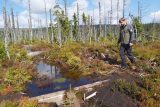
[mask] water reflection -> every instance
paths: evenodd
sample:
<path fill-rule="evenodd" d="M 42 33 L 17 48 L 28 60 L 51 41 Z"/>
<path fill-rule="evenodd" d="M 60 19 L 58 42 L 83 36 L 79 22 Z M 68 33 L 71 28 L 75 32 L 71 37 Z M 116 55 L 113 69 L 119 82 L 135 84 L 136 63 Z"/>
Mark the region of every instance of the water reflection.
<path fill-rule="evenodd" d="M 36 96 L 45 94 L 58 91 L 63 90 L 65 90 L 69 88 L 69 87 L 71 83 L 72 87 L 74 87 L 84 85 L 89 83 L 91 82 L 84 77 L 77 77 L 81 74 L 80 73 L 72 72 L 64 72 L 62 73 L 59 68 L 58 68 L 55 66 L 49 65 L 45 63 L 42 61 L 41 61 L 36 64 L 37 72 L 42 76 L 41 80 L 35 81 L 31 82 L 33 83 L 28 84 L 28 92 L 29 96 Z M 72 79 L 75 78 L 76 80 Z"/>

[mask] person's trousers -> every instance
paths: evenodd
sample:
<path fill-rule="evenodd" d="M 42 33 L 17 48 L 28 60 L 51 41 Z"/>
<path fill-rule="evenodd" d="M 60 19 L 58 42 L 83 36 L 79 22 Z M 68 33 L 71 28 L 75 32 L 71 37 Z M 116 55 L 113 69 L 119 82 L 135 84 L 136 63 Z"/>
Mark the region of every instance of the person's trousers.
<path fill-rule="evenodd" d="M 125 55 L 127 55 L 127 56 L 131 62 L 131 63 L 135 63 L 135 59 L 133 55 L 131 46 L 128 44 L 121 44 L 119 52 L 120 52 L 120 56 L 122 61 L 122 67 L 127 67 L 126 59 Z"/>

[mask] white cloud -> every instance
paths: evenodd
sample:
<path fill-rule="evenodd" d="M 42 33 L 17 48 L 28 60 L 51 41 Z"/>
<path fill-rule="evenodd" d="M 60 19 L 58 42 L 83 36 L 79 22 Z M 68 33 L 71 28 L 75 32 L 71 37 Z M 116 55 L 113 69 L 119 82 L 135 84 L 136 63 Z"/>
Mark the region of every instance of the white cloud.
<path fill-rule="evenodd" d="M 82 15 L 83 11 L 86 15 L 89 15 L 93 17 L 93 10 L 91 6 L 90 5 L 88 0 L 74 0 L 70 6 L 67 6 L 67 10 L 68 16 L 70 20 L 73 18 L 73 14 L 76 13 L 77 13 L 77 1 L 79 5 L 80 15 L 79 13 L 80 23 L 81 25 L 82 21 Z M 44 0 L 29 0 L 31 1 L 31 5 L 32 21 L 33 27 L 35 27 L 39 26 L 38 24 L 38 20 L 41 19 L 43 27 L 44 25 L 45 27 L 45 17 L 44 15 L 45 11 Z M 98 24 L 99 22 L 99 15 L 98 2 L 100 2 L 101 3 L 102 13 L 101 12 L 102 23 L 104 23 L 104 16 L 107 17 L 108 17 L 108 11 L 110 11 L 111 6 L 110 8 L 111 3 L 110 0 L 92 0 L 94 7 L 94 15 L 95 23 Z M 18 6 L 25 9 L 18 13 L 19 19 L 20 28 L 21 27 L 28 27 L 28 21 L 29 17 L 28 12 L 28 0 L 12 0 L 15 4 L 20 5 Z M 113 2 L 113 21 L 111 21 L 115 24 L 117 21 L 117 11 L 116 7 L 117 3 L 117 0 L 112 0 Z M 57 0 L 45 0 L 46 2 L 46 4 L 47 12 L 50 11 L 48 10 L 54 7 L 56 3 L 54 2 Z M 119 6 L 119 17 L 122 17 L 122 1 L 124 0 L 118 0 L 120 1 Z M 0 26 L 4 27 L 3 26 L 3 18 L 1 14 L 0 19 Z M 130 0 L 125 0 L 127 1 L 126 6 L 130 3 Z M 64 9 L 64 4 L 60 4 L 61 8 Z M 49 20 L 49 15 L 48 17 L 48 22 Z"/>
<path fill-rule="evenodd" d="M 53 7 L 56 3 L 55 4 L 55 0 L 34 0 L 30 0 L 31 8 L 31 12 L 36 13 L 44 13 L 45 11 L 45 5 L 44 1 L 46 2 L 46 10 L 49 11 L 49 9 L 53 8 Z M 14 2 L 19 5 L 24 7 L 24 8 L 28 9 L 28 0 L 11 0 Z"/>
<path fill-rule="evenodd" d="M 81 16 L 83 13 L 83 11 L 86 15 L 87 13 L 87 11 L 89 4 L 88 0 L 77 0 L 73 2 L 70 7 L 67 7 L 68 15 L 69 19 L 73 19 L 73 16 L 75 12 L 77 15 L 77 4 L 78 2 L 79 10 L 79 16 L 80 20 L 81 20 Z M 82 23 L 81 21 L 79 22 Z"/>
<path fill-rule="evenodd" d="M 25 28 L 29 26 L 28 22 L 29 18 L 29 13 L 26 9 L 24 12 L 23 10 L 20 14 L 19 12 L 18 19 L 19 17 L 19 23 L 20 27 Z M 33 28 L 36 27 L 40 26 L 40 23 L 37 21 L 41 20 L 42 22 L 42 26 L 46 25 L 45 24 L 45 20 L 44 16 L 40 14 L 33 13 L 31 14 L 32 20 L 32 26 Z"/>
<path fill-rule="evenodd" d="M 98 20 L 96 20 L 96 23 L 99 23 L 99 17 L 98 14 L 99 16 L 99 12 L 98 8 L 100 8 L 98 6 L 100 1 L 101 5 L 101 8 L 102 12 L 101 10 L 102 14 L 101 12 L 102 17 L 101 15 L 102 19 L 102 23 L 104 23 L 104 17 L 108 18 L 108 13 L 111 9 L 111 0 L 93 0 L 93 4 L 94 4 L 96 8 L 95 9 L 95 19 L 97 19 L 98 19 Z M 117 23 L 117 0 L 112 0 L 112 6 L 113 12 L 112 10 L 113 15 L 112 13 L 112 19 L 113 17 L 112 23 L 115 24 Z M 123 13 L 123 0 L 119 0 L 119 9 L 118 14 L 119 12 L 119 18 L 123 16 L 122 13 L 123 15 L 122 11 Z M 131 0 L 126 0 L 126 4 L 125 6 L 126 8 L 129 4 Z"/>
<path fill-rule="evenodd" d="M 160 22 L 160 10 L 155 12 L 150 13 L 150 15 L 149 16 L 154 20 L 152 21 L 159 22 Z"/>

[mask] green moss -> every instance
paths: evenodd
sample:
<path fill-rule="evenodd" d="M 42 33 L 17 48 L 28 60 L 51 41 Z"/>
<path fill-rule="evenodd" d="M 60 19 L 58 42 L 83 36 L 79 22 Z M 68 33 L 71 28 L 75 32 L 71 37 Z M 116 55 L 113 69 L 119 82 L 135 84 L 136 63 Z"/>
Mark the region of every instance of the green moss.
<path fill-rule="evenodd" d="M 19 92 L 23 91 L 25 88 L 26 83 L 30 81 L 31 77 L 29 73 L 25 69 L 21 68 L 10 68 L 6 73 L 5 79 L 5 83 L 11 85 L 14 89 L 14 91 Z"/>
<path fill-rule="evenodd" d="M 6 100 L 8 101 L 3 101 L 0 103 L 0 107 L 18 107 L 18 104 L 16 102 L 10 101 Z"/>
<path fill-rule="evenodd" d="M 59 79 L 55 79 L 52 81 L 60 83 L 67 81 L 66 80 L 65 78 L 61 78 Z"/>
<path fill-rule="evenodd" d="M 136 100 L 139 95 L 139 92 L 140 90 L 136 84 L 135 83 L 133 84 L 132 82 L 132 84 L 128 82 L 127 81 L 122 79 L 117 79 L 119 80 L 116 80 L 114 84 L 115 84 L 115 86 L 118 90 L 119 91 L 128 95 L 132 97 L 132 98 L 136 98 Z"/>

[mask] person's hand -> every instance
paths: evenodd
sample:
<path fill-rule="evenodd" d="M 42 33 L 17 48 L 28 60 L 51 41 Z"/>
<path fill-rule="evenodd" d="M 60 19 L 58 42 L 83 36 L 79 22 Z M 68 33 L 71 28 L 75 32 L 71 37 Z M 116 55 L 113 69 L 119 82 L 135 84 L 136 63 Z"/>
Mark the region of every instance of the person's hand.
<path fill-rule="evenodd" d="M 133 46 L 133 43 L 129 43 L 129 46 Z"/>

